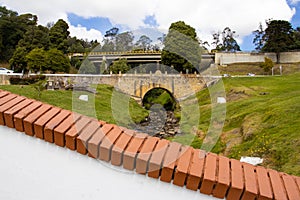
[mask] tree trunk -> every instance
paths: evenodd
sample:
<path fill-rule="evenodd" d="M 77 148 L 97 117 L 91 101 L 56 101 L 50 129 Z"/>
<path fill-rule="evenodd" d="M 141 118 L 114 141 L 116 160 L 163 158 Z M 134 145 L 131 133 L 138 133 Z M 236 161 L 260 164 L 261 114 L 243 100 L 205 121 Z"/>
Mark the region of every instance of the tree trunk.
<path fill-rule="evenodd" d="M 280 62 L 280 52 L 276 52 L 276 63 L 279 64 Z"/>

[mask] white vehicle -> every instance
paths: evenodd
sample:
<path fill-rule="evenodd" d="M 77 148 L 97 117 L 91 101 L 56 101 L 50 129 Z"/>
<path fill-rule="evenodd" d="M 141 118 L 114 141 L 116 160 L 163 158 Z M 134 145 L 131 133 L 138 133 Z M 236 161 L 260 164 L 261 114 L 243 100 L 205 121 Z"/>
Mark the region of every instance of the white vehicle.
<path fill-rule="evenodd" d="M 251 73 L 246 74 L 249 76 L 255 76 L 255 74 Z"/>
<path fill-rule="evenodd" d="M 13 70 L 9 70 L 5 68 L 1 67 L 0 70 L 0 74 L 7 74 L 14 73 L 14 71 Z"/>

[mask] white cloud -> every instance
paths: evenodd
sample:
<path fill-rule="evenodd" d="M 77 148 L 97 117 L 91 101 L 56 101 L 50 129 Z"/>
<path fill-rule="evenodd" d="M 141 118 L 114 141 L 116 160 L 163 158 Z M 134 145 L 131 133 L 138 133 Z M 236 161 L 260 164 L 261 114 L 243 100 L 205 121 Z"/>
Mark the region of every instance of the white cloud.
<path fill-rule="evenodd" d="M 56 21 L 59 17 L 67 21 L 67 13 L 73 13 L 86 18 L 99 16 L 100 17 L 108 17 L 113 24 L 124 24 L 132 29 L 136 29 L 144 25 L 143 20 L 147 15 L 155 15 L 157 21 L 160 29 L 167 29 L 172 22 L 182 20 L 196 28 L 201 38 L 211 38 L 211 33 L 223 29 L 227 26 L 236 31 L 239 36 L 239 41 L 242 42 L 243 36 L 250 34 L 253 30 L 257 29 L 259 22 L 263 22 L 267 19 L 280 19 L 290 21 L 292 17 L 296 12 L 295 8 L 290 8 L 286 0 L 193 0 L 175 0 L 171 1 L 167 0 L 154 0 L 150 1 L 132 0 L 121 1 L 121 0 L 100 1 L 90 0 L 52 0 L 51 2 L 43 0 L 27 0 L 26 3 L 18 0 L 2 0 L 3 4 L 14 10 L 18 11 L 19 13 L 30 12 L 38 15 L 41 24 L 45 24 L 50 21 Z M 77 29 L 73 27 L 71 31 L 73 35 L 78 34 L 84 37 L 84 33 L 92 35 L 95 34 L 95 30 L 88 31 L 84 30 L 80 33 L 83 27 L 77 27 Z M 290 0 L 295 3 L 300 0 Z"/>
<path fill-rule="evenodd" d="M 291 4 L 294 5 L 295 5 L 300 2 L 300 0 L 290 0 Z"/>
<path fill-rule="evenodd" d="M 100 42 L 102 41 L 103 37 L 102 33 L 100 31 L 93 29 L 87 30 L 87 28 L 85 27 L 79 26 L 81 25 L 75 26 L 69 25 L 69 29 L 71 37 L 72 36 L 76 36 L 77 38 L 86 39 L 90 41 L 92 40 L 96 40 Z"/>

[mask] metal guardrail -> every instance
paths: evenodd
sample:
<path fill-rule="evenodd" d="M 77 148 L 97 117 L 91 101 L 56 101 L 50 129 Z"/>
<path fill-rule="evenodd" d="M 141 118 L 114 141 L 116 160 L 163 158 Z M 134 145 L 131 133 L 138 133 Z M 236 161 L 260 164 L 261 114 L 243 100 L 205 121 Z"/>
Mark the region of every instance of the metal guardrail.
<path fill-rule="evenodd" d="M 68 56 L 75 56 L 73 57 L 80 56 L 97 56 L 114 55 L 160 55 L 161 53 L 161 51 L 156 51 L 150 50 L 148 51 L 132 51 L 116 52 L 94 52 L 82 53 L 78 53 L 68 54 Z"/>

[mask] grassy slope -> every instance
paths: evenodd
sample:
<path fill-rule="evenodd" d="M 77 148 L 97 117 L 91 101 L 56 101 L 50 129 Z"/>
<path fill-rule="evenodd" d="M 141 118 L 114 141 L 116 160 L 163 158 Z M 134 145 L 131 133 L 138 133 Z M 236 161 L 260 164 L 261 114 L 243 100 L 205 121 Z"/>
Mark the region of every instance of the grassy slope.
<path fill-rule="evenodd" d="M 133 122 L 140 123 L 148 114 L 148 112 L 140 106 L 133 99 L 129 99 L 129 103 L 125 101 L 129 98 L 124 95 L 119 93 L 113 93 L 113 87 L 105 85 L 97 85 L 97 93 L 95 97 L 94 94 L 83 92 L 76 92 L 60 90 L 61 91 L 43 91 L 41 96 L 39 100 L 43 102 L 51 104 L 65 109 L 70 110 L 93 117 L 97 116 L 98 119 L 103 120 L 109 123 L 116 123 L 115 118 L 112 113 L 111 104 L 112 94 L 118 95 L 115 107 L 121 111 L 127 106 L 129 107 L 129 112 Z M 22 95 L 34 99 L 38 99 L 37 92 L 33 87 L 29 86 L 3 85 L 0 89 L 6 90 L 16 94 Z M 123 117 L 116 122 L 122 125 L 127 125 L 132 122 L 128 120 L 128 118 Z M 78 100 L 79 95 L 83 94 L 89 95 L 89 102 L 86 102 Z M 116 114 L 119 118 L 124 115 L 117 112 Z"/>
<path fill-rule="evenodd" d="M 300 73 L 281 77 L 251 78 L 227 78 L 223 80 L 225 87 L 228 101 L 227 105 L 227 111 L 225 124 L 221 138 L 213 150 L 218 153 L 224 153 L 230 157 L 239 159 L 242 156 L 259 156 L 265 159 L 264 165 L 271 168 L 293 174 L 300 175 L 300 86 Z M 201 120 L 199 128 L 205 132 L 209 124 L 210 108 L 209 93 L 207 89 L 197 94 L 202 105 L 200 109 L 201 113 Z M 226 148 L 236 138 L 240 139 L 239 144 L 230 149 Z M 195 144 L 200 145 L 201 141 Z"/>

